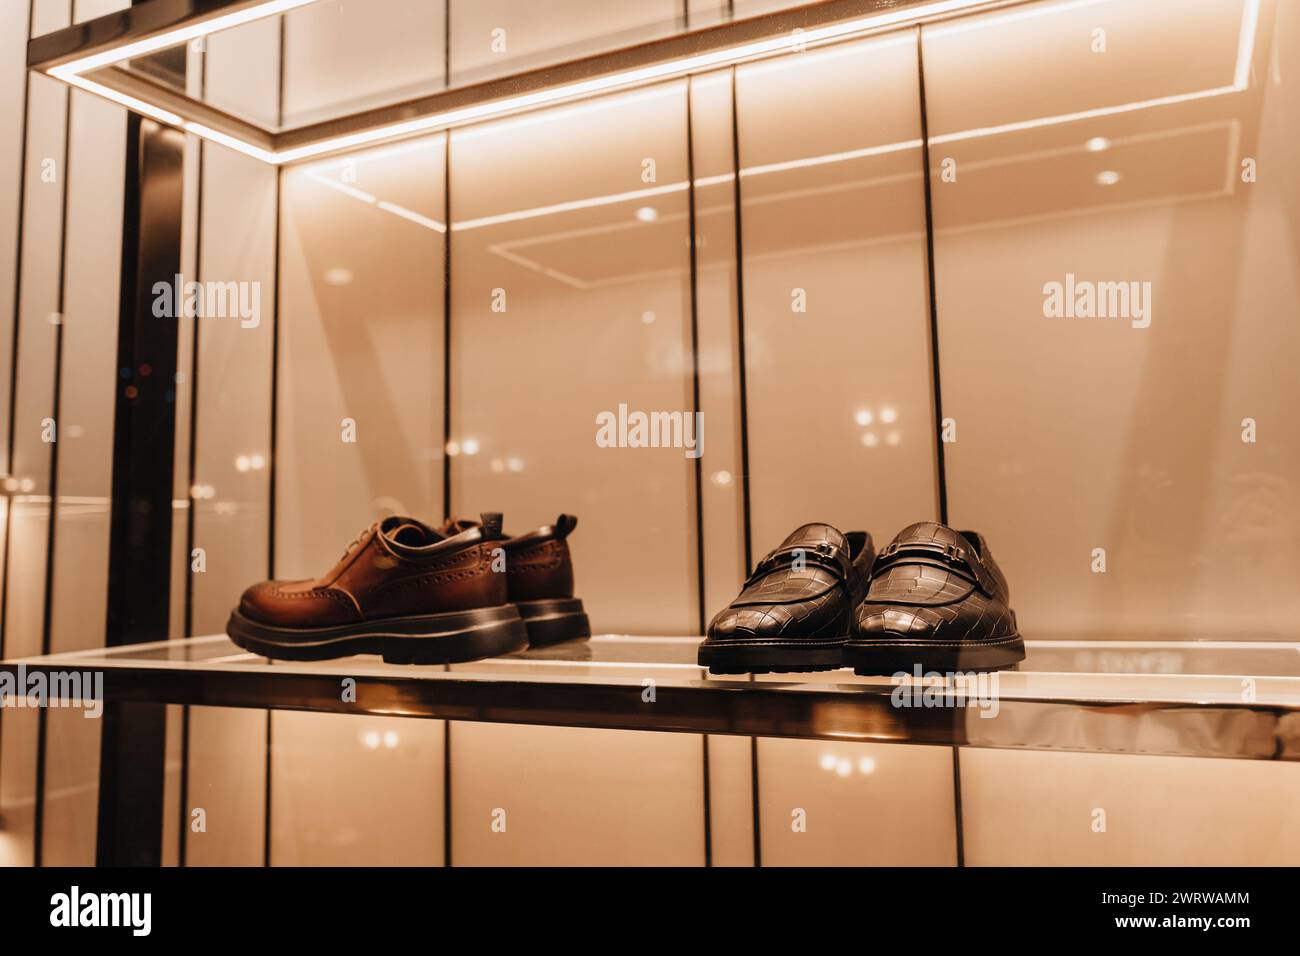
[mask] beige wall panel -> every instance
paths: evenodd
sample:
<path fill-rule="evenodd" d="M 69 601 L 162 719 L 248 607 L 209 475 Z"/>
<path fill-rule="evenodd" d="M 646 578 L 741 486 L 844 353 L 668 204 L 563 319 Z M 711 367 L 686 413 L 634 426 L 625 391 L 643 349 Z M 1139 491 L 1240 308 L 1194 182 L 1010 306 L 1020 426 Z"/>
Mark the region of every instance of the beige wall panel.
<path fill-rule="evenodd" d="M 508 0 L 450 0 L 450 16 L 452 77 L 456 85 L 575 58 L 674 33 L 679 29 L 683 11 L 681 0 L 640 0 L 636 3 L 610 3 L 603 0 L 533 0 L 525 5 Z"/>
<path fill-rule="evenodd" d="M 59 479 L 51 615 L 51 651 L 60 652 L 103 646 L 106 623 L 113 450 L 117 389 L 128 384 L 118 376 L 117 357 L 127 115 L 123 109 L 82 91 L 73 92 L 71 106 L 68 197 L 59 442 Z"/>
<path fill-rule="evenodd" d="M 66 86 L 39 75 L 31 78 L 23 218 L 23 253 L 19 268 L 20 293 L 16 320 L 19 326 L 12 472 L 20 487 L 9 502 L 4 654 L 7 658 L 40 654 L 44 624 L 44 596 L 49 520 L 50 445 L 42 439 L 43 421 L 52 416 L 57 325 L 50 320 L 60 307 L 65 128 L 68 98 Z M 0 815 L 4 817 L 3 859 L 18 866 L 34 862 L 35 786 L 38 722 L 36 710 L 5 710 L 0 716 L 5 731 L 0 736 Z M 33 6 L 32 33 L 37 35 L 69 25 L 70 3 L 42 0 Z"/>
<path fill-rule="evenodd" d="M 190 866 L 262 866 L 264 861 L 265 829 L 267 711 L 190 707 L 188 801 L 184 809 L 186 821 L 186 864 Z M 206 830 L 194 830 L 201 819 Z M 204 811 L 196 818 L 194 810 Z"/>
<path fill-rule="evenodd" d="M 743 216 L 745 336 L 754 560 L 779 544 L 797 525 L 824 520 L 844 530 L 869 530 L 881 546 L 906 524 L 936 516 L 933 403 L 930 375 L 926 248 L 915 41 L 911 32 L 791 56 L 737 69 Z"/>
<path fill-rule="evenodd" d="M 17 278 L 22 178 L 27 72 L 25 67 L 30 8 L 29 3 L 11 3 L 0 9 L 0 141 L 0 227 L 0 369 L 10 369 L 12 361 L 12 328 L 16 319 L 13 307 Z M 0 390 L 0 474 L 9 474 L 8 441 L 10 397 L 6 387 Z"/>
<path fill-rule="evenodd" d="M 966 861 L 968 865 L 1123 866 L 1294 866 L 1300 863 L 1300 816 L 1294 799 L 1300 784 L 1300 765 L 1250 760 L 963 749 L 961 757 Z"/>
<path fill-rule="evenodd" d="M 102 719 L 90 718 L 79 708 L 50 708 L 47 713 L 42 862 L 44 866 L 95 866 L 98 817 Z"/>
<path fill-rule="evenodd" d="M 442 512 L 443 350 L 443 252 L 442 209 L 444 138 L 440 137 L 348 157 L 345 161 L 298 167 L 285 171 L 282 232 L 283 313 L 280 346 L 277 536 L 277 574 L 289 577 L 313 577 L 327 569 L 352 539 L 370 523 L 387 514 L 404 513 L 438 524 Z M 344 420 L 354 422 L 355 441 L 346 440 Z"/>
<path fill-rule="evenodd" d="M 53 653 L 102 646 L 105 638 L 114 421 L 118 378 L 116 365 L 127 115 L 121 108 L 78 90 L 71 99 L 64 279 L 64 307 L 59 431 L 59 480 L 50 614 L 50 648 Z M 47 717 L 43 865 L 94 865 L 96 846 L 101 721 L 84 717 L 82 710 L 51 710 Z M 79 4 L 78 19 L 109 12 L 115 4 Z"/>
<path fill-rule="evenodd" d="M 445 56 L 445 12 L 443 2 L 412 3 L 407 0 L 325 0 L 284 16 L 284 125 L 288 127 L 325 120 L 435 92 L 443 88 Z"/>
<path fill-rule="evenodd" d="M 196 402 L 195 546 L 204 549 L 207 569 L 193 580 L 193 629 L 196 635 L 220 631 L 244 587 L 268 575 L 270 430 L 272 409 L 272 363 L 276 301 L 275 273 L 278 170 L 220 146 L 203 146 L 202 225 L 198 274 L 203 282 L 243 282 L 258 290 L 260 310 L 256 324 L 236 318 L 200 318 L 197 334 L 200 368 L 194 398 Z M 186 832 L 187 865 L 260 865 L 264 858 L 267 712 L 191 708 L 186 819 L 195 806 L 208 808 L 208 833 Z M 269 19 L 238 28 L 239 36 L 212 37 L 206 48 L 208 101 L 263 117 L 275 114 L 278 95 L 279 24 Z"/>
<path fill-rule="evenodd" d="M 692 411 L 684 81 L 460 131 L 452 136 L 452 390 L 453 438 L 452 503 L 457 513 L 503 510 L 511 534 L 552 521 L 562 511 L 582 519 L 572 539 L 578 587 L 596 629 L 672 634 L 698 630 L 694 534 L 694 463 L 683 448 L 598 447 L 597 414 L 617 415 L 621 403 L 630 411 Z M 654 183 L 642 182 L 646 161 L 653 161 Z"/>
<path fill-rule="evenodd" d="M 277 712 L 273 714 L 271 863 L 277 866 L 441 866 L 444 860 L 443 763 L 444 722 L 430 720 Z"/>
<path fill-rule="evenodd" d="M 699 396 L 709 441 L 702 461 L 701 488 L 704 545 L 705 627 L 713 614 L 733 600 L 745 576 L 743 474 L 740 427 L 739 336 L 737 279 L 735 264 L 735 190 L 732 127 L 732 75 L 729 70 L 693 78 L 690 87 L 695 181 Z"/>
<path fill-rule="evenodd" d="M 957 440 L 946 448 L 950 511 L 956 524 L 985 532 L 1012 584 L 1012 598 L 1026 636 L 1294 638 L 1300 590 L 1278 582 L 1300 580 L 1300 431 L 1294 427 L 1300 357 L 1300 265 L 1293 237 L 1300 201 L 1290 169 L 1300 143 L 1297 79 L 1275 65 L 1300 56 L 1300 12 L 1293 3 L 1154 1 L 1035 8 L 925 31 L 925 56 L 933 167 L 937 291 L 944 413 L 956 420 Z M 1122 283 L 1130 304 L 1117 297 L 1115 318 L 1052 317 L 1051 285 L 1074 281 L 1080 297 L 1096 283 Z M 1092 30 L 1105 29 L 1109 52 L 1091 53 Z M 1256 162 L 1257 182 L 1242 181 L 1244 160 Z M 1245 418 L 1257 423 L 1257 441 L 1243 442 Z M 944 162 L 955 162 L 955 182 L 941 177 Z"/>
<path fill-rule="evenodd" d="M 704 864 L 703 763 L 700 738 L 695 735 L 455 722 L 451 734 L 453 865 L 696 865 Z"/>
<path fill-rule="evenodd" d="M 887 745 L 763 738 L 759 740 L 760 823 L 763 866 L 835 865 L 840 866 L 952 866 L 957 862 L 951 748 L 907 745 Z"/>

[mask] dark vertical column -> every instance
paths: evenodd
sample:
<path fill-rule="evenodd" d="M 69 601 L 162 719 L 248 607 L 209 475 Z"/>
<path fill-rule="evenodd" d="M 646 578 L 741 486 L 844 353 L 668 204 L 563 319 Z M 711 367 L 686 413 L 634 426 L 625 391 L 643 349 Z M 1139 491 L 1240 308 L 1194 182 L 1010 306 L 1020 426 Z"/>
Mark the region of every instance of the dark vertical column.
<path fill-rule="evenodd" d="M 174 316 L 157 318 L 153 313 L 154 283 L 171 283 L 180 270 L 184 138 L 181 133 L 132 114 L 128 124 L 118 348 L 119 378 L 115 414 L 106 645 L 111 646 L 167 639 L 169 618 L 173 461 L 175 441 L 174 385 L 178 356 L 178 323 Z M 154 704 L 108 704 L 103 719 L 97 857 L 98 865 L 161 865 L 165 742 L 165 707 Z"/>

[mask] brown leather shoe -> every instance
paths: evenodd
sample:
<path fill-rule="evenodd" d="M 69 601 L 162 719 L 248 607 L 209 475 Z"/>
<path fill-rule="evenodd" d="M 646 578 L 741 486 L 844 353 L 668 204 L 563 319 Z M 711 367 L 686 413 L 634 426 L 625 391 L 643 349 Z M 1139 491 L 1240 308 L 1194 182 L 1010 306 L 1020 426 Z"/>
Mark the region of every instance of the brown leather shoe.
<path fill-rule="evenodd" d="M 318 660 L 358 654 L 379 654 L 388 663 L 453 663 L 509 653 L 526 647 L 527 632 L 516 607 L 509 602 L 506 575 L 500 573 L 499 550 L 505 546 L 500 514 L 484 514 L 482 523 L 449 536 L 410 517 L 391 516 L 371 526 L 352 543 L 335 567 L 317 580 L 263 582 L 247 589 L 228 623 L 227 632 L 237 645 L 273 659 Z"/>
<path fill-rule="evenodd" d="M 590 625 L 581 600 L 574 597 L 574 575 L 571 554 L 566 538 L 576 528 L 577 517 L 561 513 L 554 523 L 501 542 L 504 554 L 509 599 L 517 608 L 527 627 L 529 644 L 534 647 L 590 637 Z M 450 519 L 438 530 L 445 534 L 454 534 L 480 525 L 471 519 Z"/>

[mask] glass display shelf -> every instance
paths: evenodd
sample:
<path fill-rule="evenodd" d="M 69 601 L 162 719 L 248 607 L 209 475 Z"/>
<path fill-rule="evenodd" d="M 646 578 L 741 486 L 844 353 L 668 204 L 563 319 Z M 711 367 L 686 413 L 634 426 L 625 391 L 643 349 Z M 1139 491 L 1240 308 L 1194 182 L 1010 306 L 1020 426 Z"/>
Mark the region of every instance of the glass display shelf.
<path fill-rule="evenodd" d="M 8 660 L 0 669 L 16 676 L 102 670 L 105 700 L 657 731 L 1043 750 L 1300 760 L 1300 644 L 1277 642 L 1226 642 L 1071 640 L 1027 641 L 1027 659 L 1016 669 L 961 682 L 931 677 L 858 677 L 847 669 L 820 673 L 717 677 L 696 664 L 697 637 L 605 635 L 472 663 L 428 666 L 390 665 L 367 655 L 313 663 L 273 662 L 240 649 L 225 634 Z"/>

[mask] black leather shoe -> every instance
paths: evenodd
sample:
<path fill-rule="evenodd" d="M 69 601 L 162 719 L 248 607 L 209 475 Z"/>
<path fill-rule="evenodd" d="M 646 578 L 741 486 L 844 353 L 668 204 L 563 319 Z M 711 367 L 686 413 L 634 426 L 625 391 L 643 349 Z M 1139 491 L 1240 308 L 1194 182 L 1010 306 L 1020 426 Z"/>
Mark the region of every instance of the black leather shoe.
<path fill-rule="evenodd" d="M 697 659 L 713 673 L 731 674 L 829 670 L 841 667 L 842 649 L 852 630 L 854 608 L 863 596 L 874 551 L 869 534 L 861 532 L 842 533 L 828 524 L 805 524 L 760 561 L 738 597 L 712 620 Z"/>
<path fill-rule="evenodd" d="M 900 671 L 911 673 L 918 664 L 924 672 L 955 672 L 995 670 L 1010 667 L 1024 659 L 1024 647 L 1009 600 L 1009 588 L 982 535 L 971 531 L 959 532 L 936 522 L 919 522 L 905 529 L 878 555 L 872 568 L 868 593 L 856 612 L 856 633 L 844 646 L 844 664 L 859 674 L 893 674 Z"/>

